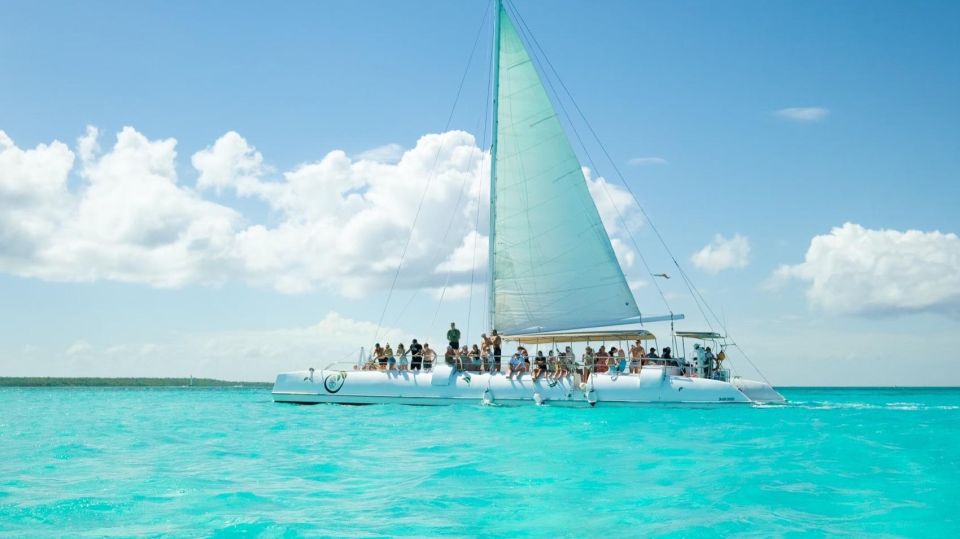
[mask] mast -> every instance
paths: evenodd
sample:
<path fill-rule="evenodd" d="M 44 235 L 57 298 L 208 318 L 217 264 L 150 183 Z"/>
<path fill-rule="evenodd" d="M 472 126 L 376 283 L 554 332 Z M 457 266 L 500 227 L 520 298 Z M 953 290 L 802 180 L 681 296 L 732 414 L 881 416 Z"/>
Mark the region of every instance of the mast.
<path fill-rule="evenodd" d="M 488 249 L 489 291 L 489 323 L 493 330 L 496 309 L 494 284 L 495 276 L 495 263 L 496 211 L 496 165 L 498 146 L 500 58 L 500 40 L 501 26 L 500 21 L 502 6 L 502 0 L 494 0 L 494 23 L 493 60 L 492 115 L 491 163 L 490 176 L 490 207 Z"/>

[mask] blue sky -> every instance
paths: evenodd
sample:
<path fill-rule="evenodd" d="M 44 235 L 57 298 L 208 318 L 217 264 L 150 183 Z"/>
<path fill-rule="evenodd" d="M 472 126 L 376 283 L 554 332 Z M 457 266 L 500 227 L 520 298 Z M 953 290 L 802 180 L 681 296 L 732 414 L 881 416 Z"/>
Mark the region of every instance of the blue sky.
<path fill-rule="evenodd" d="M 284 195 L 268 186 L 339 149 L 356 166 L 365 151 L 393 144 L 409 151 L 410 161 L 436 150 L 420 137 L 442 132 L 488 2 L 161 3 L 7 3 L 0 24 L 0 127 L 17 151 L 28 152 L 57 140 L 72 154 L 62 197 L 23 205 L 44 164 L 66 159 L 65 153 L 36 153 L 37 160 L 0 161 L 0 227 L 0 374 L 201 374 L 224 378 L 268 378 L 271 372 L 323 362 L 316 357 L 366 346 L 386 299 L 383 268 L 360 280 L 365 259 L 345 244 L 310 253 L 308 237 L 340 232 L 309 209 L 326 207 L 323 189 Z M 960 314 L 960 223 L 955 202 L 960 197 L 960 6 L 953 2 L 594 2 L 515 0 L 515 4 L 672 249 L 762 371 L 779 384 L 960 384 L 955 364 Z M 437 306 L 436 292 L 422 291 L 402 313 L 411 290 L 397 291 L 384 319 L 396 336 L 439 335 L 448 318 L 465 323 L 468 295 Z M 173 260 L 149 238 L 171 222 L 183 224 L 175 236 L 201 220 L 207 228 L 228 227 L 230 239 L 258 225 L 272 233 L 263 243 L 238 243 L 228 259 L 197 252 L 192 244 Z M 114 220 L 105 215 L 117 207 L 141 208 L 127 197 L 144 195 L 128 162 L 141 162 L 148 146 L 175 168 L 178 192 Z M 396 184 L 418 198 L 417 167 L 403 168 L 383 149 L 382 167 L 354 167 L 348 188 L 397 195 L 397 215 L 412 211 Z M 489 30 L 485 28 L 450 128 L 473 133 L 481 146 Z M 387 233 L 358 222 L 340 237 L 374 253 L 365 262 L 388 266 L 406 235 L 402 218 Z M 217 164 L 218 149 L 252 160 L 227 179 L 199 170 L 191 158 L 207 150 Z M 634 232 L 654 271 L 673 272 L 648 223 Z M 648 277 L 637 265 L 627 269 L 642 309 L 663 310 Z M 676 307 L 702 326 L 678 279 L 662 283 Z M 313 262 L 327 255 L 359 265 L 353 277 Z M 88 125 L 97 127 L 99 149 L 84 162 L 80 142 Z M 439 229 L 447 225 L 452 198 L 427 206 Z M 719 235 L 723 238 L 703 269 L 690 259 Z M 121 180 L 135 182 L 95 198 L 88 182 L 115 185 Z M 472 328 L 480 327 L 483 289 L 474 290 Z M 446 258 L 469 230 L 462 229 L 437 250 Z M 596 174 L 619 183 L 610 164 L 598 159 Z M 452 165 L 447 194 L 455 198 L 461 179 Z M 123 155 L 113 146 L 125 125 L 129 131 Z M 749 246 L 748 254 L 725 242 L 739 234 Z M 23 228 L 34 218 L 55 232 Z M 175 138 L 175 155 L 154 145 Z M 469 150 L 469 141 L 452 138 L 443 143 Z M 103 239 L 122 224 L 130 234 Z M 442 271 L 426 285 L 442 286 Z M 288 261 L 273 268 L 263 257 Z M 229 131 L 239 136 L 214 146 Z"/>

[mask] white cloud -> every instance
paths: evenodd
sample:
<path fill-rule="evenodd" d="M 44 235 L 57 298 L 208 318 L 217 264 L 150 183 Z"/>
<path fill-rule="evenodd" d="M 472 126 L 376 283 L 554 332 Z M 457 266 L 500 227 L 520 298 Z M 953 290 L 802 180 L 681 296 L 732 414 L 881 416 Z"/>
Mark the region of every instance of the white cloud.
<path fill-rule="evenodd" d="M 405 149 L 399 144 L 391 143 L 370 149 L 357 154 L 355 159 L 359 161 L 363 160 L 381 163 L 393 164 L 399 161 L 402 157 Z"/>
<path fill-rule="evenodd" d="M 303 164 L 275 178 L 259 152 L 236 132 L 230 132 L 193 156 L 199 191 L 179 182 L 175 139 L 151 140 L 130 127 L 122 129 L 109 151 L 100 154 L 97 129 L 90 127 L 77 143 L 80 165 L 75 168 L 75 154 L 60 141 L 26 150 L 18 148 L 3 131 L 0 136 L 0 271 L 54 281 L 114 280 L 174 288 L 192 283 L 221 283 L 233 278 L 295 294 L 324 288 L 355 297 L 389 284 L 408 237 L 422 193 L 426 192 L 423 208 L 410 242 L 399 284 L 403 287 L 428 286 L 437 282 L 434 269 L 477 233 L 476 208 L 486 196 L 487 156 L 470 135 L 460 131 L 425 136 L 395 164 L 350 159 L 343 151 L 332 151 L 320 160 Z M 258 222 L 225 205 L 203 198 L 203 191 L 234 191 L 238 196 L 259 199 L 273 210 L 268 222 Z M 71 172 L 80 177 L 74 188 L 67 188 Z M 463 270 L 453 276 L 454 284 L 464 281 Z M 486 226 L 486 212 L 481 212 L 480 229 Z M 485 249 L 477 262 L 485 264 Z"/>
<path fill-rule="evenodd" d="M 726 269 L 746 267 L 749 262 L 750 246 L 748 238 L 736 233 L 732 238 L 728 239 L 717 233 L 712 242 L 691 256 L 692 263 L 697 267 L 706 271 L 715 273 Z"/>
<path fill-rule="evenodd" d="M 21 149 L 2 131 L 0 131 L 0 269 L 21 274 L 29 270 L 29 261 L 39 256 L 47 239 L 57 228 L 59 223 L 69 211 L 72 202 L 67 189 L 67 180 L 75 159 L 74 153 L 63 143 L 55 141 L 48 145 L 41 144 L 32 149 Z"/>
<path fill-rule="evenodd" d="M 489 241 L 487 236 L 482 235 L 475 231 L 471 231 L 465 236 L 461 245 L 456 248 L 445 261 L 438 265 L 435 271 L 438 273 L 447 272 L 470 272 L 472 268 L 479 268 L 486 267 L 488 263 L 489 253 Z"/>
<path fill-rule="evenodd" d="M 283 172 L 274 171 L 251 143 L 232 130 L 190 157 L 197 172 L 195 185 L 180 180 L 175 138 L 151 139 L 131 127 L 122 128 L 112 146 L 101 149 L 98 130 L 90 125 L 73 150 L 57 141 L 30 149 L 19 149 L 4 132 L 0 137 L 0 272 L 54 281 L 118 281 L 167 287 L 240 281 L 292 294 L 326 290 L 357 298 L 390 285 L 409 238 L 398 283 L 399 288 L 435 288 L 445 283 L 452 287 L 469 283 L 472 267 L 477 283 L 486 279 L 488 211 L 476 211 L 488 201 L 489 156 L 468 133 L 457 131 L 423 136 L 394 163 L 384 162 L 386 153 L 353 159 L 339 149 Z M 624 267 L 634 266 L 635 255 L 626 234 L 642 226 L 644 219 L 628 191 L 584 170 L 588 187 Z M 253 212 L 245 214 L 213 198 L 222 192 L 261 202 L 272 211 L 265 217 Z M 423 195 L 423 206 L 411 235 L 411 226 Z M 480 241 L 474 258 L 474 241 Z"/>
<path fill-rule="evenodd" d="M 776 115 L 785 119 L 798 122 L 807 123 L 817 122 L 826 118 L 830 112 L 828 109 L 821 107 L 790 107 L 775 111 Z"/>
<path fill-rule="evenodd" d="M 622 269 L 626 271 L 630 269 L 634 266 L 636 259 L 636 254 L 634 250 L 628 247 L 624 241 L 616 236 L 611 239 L 611 245 Z"/>
<path fill-rule="evenodd" d="M 77 146 L 79 155 L 83 161 L 89 161 L 93 159 L 95 155 L 99 153 L 101 149 L 99 143 L 99 130 L 94 126 L 87 125 L 85 134 L 77 139 Z"/>
<path fill-rule="evenodd" d="M 664 158 L 652 156 L 648 156 L 646 157 L 638 157 L 628 160 L 628 164 L 634 166 L 661 165 L 665 165 L 669 162 Z"/>
<path fill-rule="evenodd" d="M 227 187 L 233 187 L 245 195 L 247 190 L 252 188 L 251 184 L 256 182 L 263 171 L 263 158 L 261 154 L 248 144 L 246 140 L 234 131 L 230 131 L 218 139 L 213 146 L 194 154 L 191 159 L 192 164 L 200 173 L 197 182 L 198 188 L 203 189 L 213 188 L 218 192 Z"/>
<path fill-rule="evenodd" d="M 833 228 L 829 234 L 816 236 L 812 239 L 803 263 L 781 266 L 774 274 L 774 282 L 796 279 L 812 283 L 806 295 L 811 304 L 828 311 L 853 314 L 875 314 L 928 311 L 940 312 L 960 317 L 960 238 L 952 233 L 866 229 L 859 224 L 846 223 L 840 227 Z"/>
<path fill-rule="evenodd" d="M 302 292 L 324 287 L 348 296 L 363 296 L 372 288 L 388 286 L 402 257 L 401 287 L 418 287 L 438 283 L 435 267 L 454 256 L 463 271 L 462 257 L 468 249 L 456 250 L 468 244 L 471 257 L 478 205 L 486 197 L 487 155 L 466 132 L 455 131 L 439 135 L 426 135 L 394 165 L 365 160 L 353 161 L 342 151 L 332 151 L 318 162 L 305 164 L 283 174 L 283 181 L 258 180 L 233 183 L 241 195 L 258 197 L 277 212 L 282 221 L 273 227 L 257 224 L 238 233 L 235 248 L 247 276 L 252 281 L 270 284 L 286 292 Z M 411 237 L 411 227 L 424 192 L 423 207 Z M 454 284 L 468 278 L 461 270 L 454 276 Z M 485 268 L 485 257 L 477 256 L 478 268 Z M 486 227 L 486 212 L 481 212 L 480 228 Z M 404 257 L 408 236 L 411 240 Z"/>
<path fill-rule="evenodd" d="M 593 178 L 592 171 L 588 168 L 583 166 L 582 170 L 588 186 L 589 191 L 597 208 L 606 230 L 610 236 L 626 234 L 624 226 L 631 231 L 639 229 L 644 223 L 642 215 L 633 197 L 625 188 L 612 184 L 602 177 Z"/>

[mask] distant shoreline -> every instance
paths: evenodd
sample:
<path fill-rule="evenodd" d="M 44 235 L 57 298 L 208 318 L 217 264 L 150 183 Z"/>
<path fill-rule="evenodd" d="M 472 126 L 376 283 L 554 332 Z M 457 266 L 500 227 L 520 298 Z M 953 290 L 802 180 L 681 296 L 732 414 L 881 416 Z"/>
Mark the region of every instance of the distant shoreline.
<path fill-rule="evenodd" d="M 230 381 L 205 378 L 144 378 L 140 377 L 120 378 L 88 377 L 0 377 L 0 388 L 5 387 L 116 387 L 139 388 L 155 387 L 212 388 L 271 388 L 273 384 L 269 382 L 252 382 Z"/>

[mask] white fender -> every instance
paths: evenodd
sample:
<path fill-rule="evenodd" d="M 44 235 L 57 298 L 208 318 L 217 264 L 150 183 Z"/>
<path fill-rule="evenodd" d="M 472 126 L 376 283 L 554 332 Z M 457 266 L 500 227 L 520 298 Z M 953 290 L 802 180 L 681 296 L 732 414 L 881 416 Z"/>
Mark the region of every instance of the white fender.
<path fill-rule="evenodd" d="M 481 403 L 484 405 L 493 405 L 494 401 L 492 393 L 489 388 L 486 388 L 483 393 Z"/>
<path fill-rule="evenodd" d="M 584 393 L 584 397 L 587 402 L 592 406 L 596 405 L 597 400 L 595 391 L 593 389 L 589 389 Z"/>
<path fill-rule="evenodd" d="M 538 406 L 543 404 L 544 400 L 542 396 L 539 392 L 535 392 L 533 396 L 534 401 Z"/>

